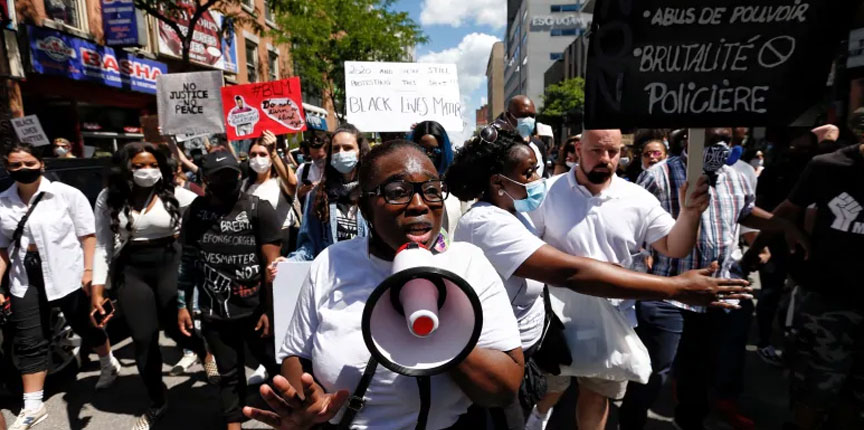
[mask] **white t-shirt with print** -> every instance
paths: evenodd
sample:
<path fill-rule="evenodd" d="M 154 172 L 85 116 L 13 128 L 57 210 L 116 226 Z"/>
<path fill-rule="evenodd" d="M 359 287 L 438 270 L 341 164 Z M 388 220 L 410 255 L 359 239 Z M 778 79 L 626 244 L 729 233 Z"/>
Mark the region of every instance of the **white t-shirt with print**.
<path fill-rule="evenodd" d="M 280 361 L 291 355 L 312 360 L 315 376 L 327 393 L 343 389 L 353 393 L 370 357 L 361 333 L 361 320 L 366 300 L 372 292 L 392 271 L 392 262 L 379 259 L 368 254 L 368 238 L 358 238 L 330 245 L 316 258 L 302 287 L 294 314 L 277 357 Z M 518 328 L 500 278 L 479 248 L 467 243 L 453 242 L 447 250 L 433 257 L 440 267 L 463 277 L 475 290 L 480 300 L 483 312 L 483 327 L 476 347 L 504 351 L 520 348 Z M 352 428 L 390 430 L 415 428 L 420 408 L 417 379 L 395 373 L 379 365 L 365 395 L 366 404 L 353 421 Z M 431 404 L 427 426 L 429 430 L 451 427 L 470 405 L 471 401 L 448 374 L 431 376 Z M 342 411 L 330 422 L 337 423 Z"/>
<path fill-rule="evenodd" d="M 479 247 L 485 254 L 502 279 L 519 326 L 522 345 L 523 349 L 528 349 L 538 341 L 542 334 L 545 312 L 542 294 L 544 283 L 514 275 L 515 271 L 535 252 L 545 244 L 537 235 L 531 220 L 520 212 L 514 215 L 505 210 L 486 202 L 480 201 L 461 217 L 453 240 L 469 242 Z"/>
<path fill-rule="evenodd" d="M 668 235 L 675 223 L 674 219 L 661 205 L 657 198 L 644 188 L 613 175 L 611 185 L 596 196 L 575 180 L 575 170 L 579 166 L 574 166 L 568 173 L 552 178 L 546 198 L 540 208 L 529 213 L 539 235 L 548 244 L 570 255 L 590 258 L 620 265 L 626 268 L 634 267 L 634 258 L 642 258 L 641 248 L 643 244 L 650 245 Z M 611 300 L 635 327 L 636 323 L 634 300 Z"/>

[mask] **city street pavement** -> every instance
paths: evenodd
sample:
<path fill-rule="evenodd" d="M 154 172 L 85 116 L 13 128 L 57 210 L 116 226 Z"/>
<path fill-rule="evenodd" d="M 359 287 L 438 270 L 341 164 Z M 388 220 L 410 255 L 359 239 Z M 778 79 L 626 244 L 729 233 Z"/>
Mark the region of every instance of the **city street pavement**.
<path fill-rule="evenodd" d="M 130 428 L 147 404 L 146 394 L 134 364 L 133 349 L 128 338 L 116 344 L 115 353 L 124 366 L 115 386 L 105 391 L 95 392 L 94 385 L 98 376 L 98 363 L 96 355 L 90 354 L 90 363 L 84 364 L 84 369 L 73 376 L 70 372 L 49 378 L 45 396 L 49 411 L 49 418 L 35 428 L 39 430 L 125 430 Z M 167 364 L 163 366 L 165 384 L 169 387 L 169 410 L 157 429 L 207 430 L 221 428 L 220 409 L 217 389 L 206 382 L 202 366 L 198 364 L 192 367 L 191 374 L 178 377 L 167 376 L 170 368 Z M 789 420 L 788 397 L 788 379 L 783 370 L 766 364 L 757 357 L 754 345 L 748 345 L 744 392 L 740 400 L 743 414 L 754 418 L 758 430 L 779 430 L 783 422 Z M 668 385 L 650 414 L 647 430 L 672 430 L 671 417 L 675 402 L 673 389 Z M 546 430 L 571 430 L 576 428 L 573 419 L 574 392 L 564 395 Z M 10 426 L 21 403 L 20 397 L 0 394 L 0 407 Z M 179 359 L 180 353 L 171 340 L 162 338 L 164 363 L 173 363 Z M 732 428 L 712 417 L 707 424 L 707 429 L 726 430 Z M 608 429 L 616 429 L 616 408 L 613 406 Z M 245 424 L 243 428 L 266 429 L 265 425 L 253 421 Z M 250 390 L 250 399 L 258 399 L 257 393 Z M 755 339 L 755 319 L 751 337 Z M 247 368 L 247 375 L 253 371 Z"/>

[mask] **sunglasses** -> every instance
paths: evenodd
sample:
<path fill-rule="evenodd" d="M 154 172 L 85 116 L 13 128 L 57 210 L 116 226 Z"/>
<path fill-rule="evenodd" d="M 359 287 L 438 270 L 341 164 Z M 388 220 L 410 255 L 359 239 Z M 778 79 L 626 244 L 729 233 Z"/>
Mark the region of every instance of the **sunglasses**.
<path fill-rule="evenodd" d="M 647 151 L 642 154 L 643 159 L 644 158 L 648 158 L 653 157 L 657 158 L 661 157 L 663 153 L 660 151 Z"/>
<path fill-rule="evenodd" d="M 500 126 L 495 123 L 483 127 L 478 135 L 482 141 L 489 143 L 493 143 L 497 141 L 499 134 Z"/>

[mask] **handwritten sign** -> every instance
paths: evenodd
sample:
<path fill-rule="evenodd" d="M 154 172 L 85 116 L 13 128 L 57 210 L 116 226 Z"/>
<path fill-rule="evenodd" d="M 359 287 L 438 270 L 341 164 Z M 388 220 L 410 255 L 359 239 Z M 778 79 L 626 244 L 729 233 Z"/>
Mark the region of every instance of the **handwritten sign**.
<path fill-rule="evenodd" d="M 811 0 L 714 0 L 695 3 L 667 0 L 598 0 L 593 19 L 586 79 L 586 128 L 748 126 L 788 125 L 820 99 L 824 91 L 836 44 L 844 34 L 843 17 L 852 14 L 846 3 Z"/>
<path fill-rule="evenodd" d="M 412 125 L 427 120 L 437 121 L 448 131 L 461 132 L 463 128 L 463 108 L 460 97 L 457 69 L 454 64 L 366 62 L 345 62 L 346 113 L 348 121 L 357 126 L 360 130 L 368 132 L 392 132 L 409 131 Z"/>
<path fill-rule="evenodd" d="M 223 87 L 221 91 L 223 101 L 223 116 L 227 125 L 226 129 L 229 140 L 234 140 L 254 138 L 260 136 L 264 130 L 269 130 L 277 135 L 301 132 L 306 130 L 305 114 L 302 105 L 300 81 L 298 77 L 275 81 Z"/>
<path fill-rule="evenodd" d="M 277 356 L 286 334 L 295 310 L 302 284 L 307 277 L 312 265 L 311 261 L 298 262 L 294 261 L 282 261 L 278 265 L 277 275 L 273 283 L 273 301 L 274 315 L 273 328 L 275 351 Z"/>
<path fill-rule="evenodd" d="M 220 89 L 223 83 L 222 71 L 210 71 L 161 75 L 157 81 L 157 101 L 159 122 L 163 134 L 168 135 L 212 133 L 221 133 L 225 131 L 221 116 L 222 108 Z"/>
<path fill-rule="evenodd" d="M 50 142 L 44 132 L 40 122 L 36 115 L 30 115 L 19 118 L 14 118 L 10 120 L 19 139 L 23 143 L 27 143 L 35 147 L 49 145 Z"/>

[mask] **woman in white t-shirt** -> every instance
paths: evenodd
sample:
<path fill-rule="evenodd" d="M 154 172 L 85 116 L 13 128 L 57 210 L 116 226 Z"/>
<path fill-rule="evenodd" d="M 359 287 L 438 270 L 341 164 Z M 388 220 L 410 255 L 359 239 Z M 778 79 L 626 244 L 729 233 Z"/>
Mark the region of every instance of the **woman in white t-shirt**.
<path fill-rule="evenodd" d="M 283 252 L 288 249 L 292 239 L 290 235 L 290 228 L 296 220 L 296 216 L 293 210 L 293 200 L 297 187 L 297 178 L 291 168 L 284 163 L 275 148 L 276 137 L 270 130 L 265 130 L 260 140 L 252 145 L 248 150 L 249 166 L 254 174 L 243 183 L 243 190 L 247 193 L 268 201 L 276 211 L 278 219 L 281 220 Z"/>
<path fill-rule="evenodd" d="M 423 151 L 410 141 L 391 141 L 373 148 L 360 168 L 361 209 L 371 225 L 371 236 L 337 243 L 323 251 L 315 260 L 301 290 L 297 306 L 280 351 L 284 376 L 273 379 L 277 393 L 267 385 L 261 392 L 275 412 L 246 408 L 243 413 L 278 428 L 308 429 L 326 422 L 337 423 L 346 398 L 356 389 L 370 356 L 361 334 L 361 318 L 368 296 L 392 271 L 392 261 L 397 249 L 406 243 L 415 242 L 431 248 L 441 228 L 446 192 L 433 164 Z M 506 293 L 495 271 L 478 248 L 467 243 L 455 242 L 433 257 L 440 266 L 463 277 L 477 293 L 483 312 L 483 326 L 476 346 L 465 360 L 446 373 L 430 377 L 431 392 L 427 428 L 431 430 L 467 428 L 465 414 L 472 403 L 484 406 L 503 405 L 515 396 L 523 374 L 522 353 L 515 319 L 508 306 Z M 378 366 L 364 396 L 365 404 L 350 423 L 352 429 L 413 429 L 417 425 L 421 402 L 416 381 Z M 293 387 L 303 392 L 297 397 Z"/>
<path fill-rule="evenodd" d="M 94 312 L 105 314 L 102 302 L 106 288 L 112 288 L 134 342 L 136 364 L 150 399 L 150 406 L 137 422 L 135 429 L 145 430 L 165 414 L 166 402 L 166 388 L 162 380 L 162 357 L 159 346 L 160 325 L 181 346 L 196 353 L 204 363 L 206 355 L 203 340 L 198 336 L 188 337 L 180 335 L 177 323 L 178 294 L 177 281 L 180 253 L 177 238 L 183 213 L 194 198 L 195 194 L 183 189 L 183 196 L 175 195 L 174 170 L 164 149 L 150 143 L 134 142 L 126 145 L 114 155 L 107 188 L 102 191 L 97 198 L 95 213 L 97 245 L 95 258 L 91 306 Z M 104 326 L 107 318 L 97 325 Z"/>
<path fill-rule="evenodd" d="M 477 203 L 463 215 L 456 229 L 455 240 L 470 242 L 482 249 L 503 280 L 520 329 L 522 344 L 528 368 L 536 365 L 531 358 L 538 349 L 546 318 L 543 297 L 544 283 L 569 288 L 580 293 L 604 297 L 640 299 L 673 299 L 690 303 L 707 304 L 719 300 L 719 295 L 740 292 L 741 288 L 723 286 L 746 285 L 744 281 L 713 278 L 702 271 L 691 271 L 676 277 L 668 278 L 638 273 L 610 264 L 587 258 L 568 255 L 546 244 L 537 236 L 530 218 L 524 214 L 538 208 L 544 200 L 547 185 L 537 172 L 537 162 L 535 152 L 516 134 L 489 125 L 458 152 L 446 175 L 447 188 L 461 200 L 479 199 Z M 521 428 L 524 422 L 522 409 L 518 401 L 501 410 L 492 410 L 496 428 Z M 529 387 L 524 387 L 520 392 L 522 402 L 527 405 L 541 393 L 532 393 Z M 543 360 L 543 371 L 556 374 L 556 369 Z"/>

